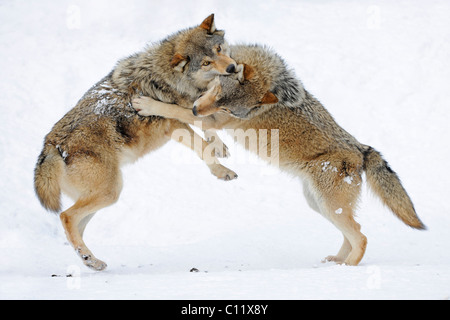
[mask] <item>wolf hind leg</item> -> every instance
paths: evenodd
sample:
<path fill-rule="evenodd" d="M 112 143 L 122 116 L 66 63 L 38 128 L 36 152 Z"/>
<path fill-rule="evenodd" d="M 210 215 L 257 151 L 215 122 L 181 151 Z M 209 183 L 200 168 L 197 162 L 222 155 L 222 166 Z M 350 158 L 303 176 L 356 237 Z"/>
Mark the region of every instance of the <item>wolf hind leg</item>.
<path fill-rule="evenodd" d="M 101 260 L 96 258 L 92 252 L 88 248 L 83 240 L 83 234 L 87 224 L 97 211 L 114 203 L 118 199 L 115 197 L 111 197 L 107 195 L 102 197 L 95 197 L 88 199 L 79 199 L 72 207 L 61 213 L 60 218 L 68 240 L 84 263 L 88 267 L 97 271 L 103 271 L 107 266 L 107 264 Z"/>
<path fill-rule="evenodd" d="M 83 234 L 88 223 L 97 211 L 111 205 L 116 202 L 120 194 L 122 187 L 122 181 L 120 169 L 112 163 L 105 163 L 93 161 L 93 159 L 85 159 L 77 162 L 77 166 L 68 169 L 68 174 L 65 178 L 65 185 L 77 190 L 78 196 L 72 206 L 60 214 L 60 218 L 68 240 L 84 263 L 88 267 L 97 271 L 103 271 L 108 265 L 101 260 L 96 258 L 86 245 L 83 239 Z M 84 167 L 84 172 L 79 170 Z"/>
<path fill-rule="evenodd" d="M 346 185 L 341 187 L 334 191 L 332 195 L 325 195 L 323 207 L 324 214 L 342 233 L 344 237 L 344 241 L 341 248 L 336 256 L 330 256 L 325 259 L 327 260 L 354 266 L 359 264 L 363 257 L 367 246 L 367 239 L 365 235 L 360 232 L 361 227 L 354 219 L 354 208 L 358 199 L 360 190 L 360 186 L 354 186 L 354 187 Z"/>
<path fill-rule="evenodd" d="M 352 247 L 349 240 L 344 236 L 344 240 L 342 245 L 337 255 L 331 255 L 326 257 L 322 262 L 328 262 L 326 261 L 334 262 L 338 264 L 342 264 L 345 263 L 346 258 L 347 258 L 352 250 Z"/>
<path fill-rule="evenodd" d="M 83 235 L 86 225 L 96 212 L 101 209 L 114 203 L 117 200 L 107 197 L 95 197 L 88 199 L 79 199 L 72 207 L 61 213 L 60 218 L 68 240 L 82 260 L 86 266 L 97 271 L 103 271 L 107 266 L 107 264 L 94 256 L 94 255 L 88 248 L 83 240 Z"/>
<path fill-rule="evenodd" d="M 313 190 L 310 185 L 310 184 L 305 181 L 303 183 L 303 192 L 308 204 L 310 208 L 324 216 L 328 218 L 326 213 L 325 215 L 320 208 L 319 201 L 317 194 Z M 344 241 L 337 255 L 331 255 L 326 257 L 322 262 L 331 261 L 342 264 L 350 253 L 352 249 L 351 245 L 349 241 L 343 233 Z"/>
<path fill-rule="evenodd" d="M 323 215 L 336 227 L 340 230 L 344 238 L 342 245 L 339 251 L 336 255 L 331 255 L 326 257 L 322 262 L 331 261 L 338 263 L 355 266 L 359 264 L 363 257 L 367 246 L 367 239 L 365 235 L 360 232 L 361 227 L 354 219 L 354 210 L 351 206 L 347 206 L 334 202 L 331 206 L 328 204 L 324 206 Z"/>
<path fill-rule="evenodd" d="M 360 225 L 354 220 L 353 215 L 353 211 L 346 209 L 347 213 L 343 213 L 337 217 L 333 217 L 330 219 L 335 226 L 343 233 L 344 237 L 344 242 L 340 250 L 336 256 L 330 256 L 325 259 L 329 261 L 334 261 L 338 263 L 343 263 L 347 265 L 355 266 L 359 264 L 363 257 L 366 249 L 367 243 L 367 239 L 365 235 L 360 232 Z"/>
<path fill-rule="evenodd" d="M 81 220 L 78 225 L 79 232 L 81 236 L 82 238 L 84 234 L 84 231 L 87 225 L 91 219 L 92 219 L 96 212 L 93 213 L 88 215 Z"/>
<path fill-rule="evenodd" d="M 303 184 L 303 193 L 306 200 L 310 208 L 319 213 L 322 214 L 321 210 L 320 209 L 314 193 L 313 193 L 309 184 L 310 183 L 308 183 L 304 181 Z"/>

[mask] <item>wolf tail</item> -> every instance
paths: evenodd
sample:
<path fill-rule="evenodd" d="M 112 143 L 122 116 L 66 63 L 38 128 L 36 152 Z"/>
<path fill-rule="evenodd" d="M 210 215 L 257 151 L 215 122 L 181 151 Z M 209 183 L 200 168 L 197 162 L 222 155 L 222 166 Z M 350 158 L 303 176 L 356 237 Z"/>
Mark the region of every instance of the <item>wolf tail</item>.
<path fill-rule="evenodd" d="M 376 195 L 380 197 L 383 203 L 402 221 L 407 225 L 413 228 L 418 229 L 425 230 L 426 228 L 417 215 L 412 202 L 406 191 L 403 187 L 399 178 L 395 172 L 391 169 L 386 161 L 382 157 L 380 153 L 371 147 L 365 145 L 364 158 L 364 168 L 369 186 Z"/>
<path fill-rule="evenodd" d="M 35 168 L 34 185 L 35 191 L 43 207 L 50 211 L 57 212 L 61 211 L 61 198 L 60 177 L 64 169 L 65 164 L 57 148 L 51 145 L 46 145 L 39 157 Z"/>

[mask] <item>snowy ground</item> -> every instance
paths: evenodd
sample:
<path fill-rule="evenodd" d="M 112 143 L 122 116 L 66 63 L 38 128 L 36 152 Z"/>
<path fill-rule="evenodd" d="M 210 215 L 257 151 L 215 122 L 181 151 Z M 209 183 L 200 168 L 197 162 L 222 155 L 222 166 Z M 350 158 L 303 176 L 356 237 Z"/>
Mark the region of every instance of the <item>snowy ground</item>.
<path fill-rule="evenodd" d="M 448 299 L 450 295 L 450 205 L 448 201 L 450 174 L 447 167 L 449 158 L 450 46 L 450 5 L 448 1 L 231 1 L 190 1 L 69 1 L 41 0 L 37 2 L 0 0 L 0 96 L 0 299 Z M 223 162 L 239 173 L 239 179 L 231 182 L 216 181 L 202 163 L 181 146 L 171 143 L 124 170 L 124 190 L 118 203 L 98 213 L 86 230 L 86 242 L 95 254 L 108 263 L 107 271 L 97 274 L 84 267 L 67 242 L 57 216 L 45 212 L 34 195 L 32 184 L 34 166 L 46 133 L 78 100 L 88 88 L 111 70 L 116 61 L 179 29 L 199 23 L 212 12 L 216 13 L 216 27 L 226 30 L 229 42 L 254 42 L 268 44 L 281 54 L 296 72 L 308 90 L 321 100 L 342 126 L 363 142 L 380 150 L 400 176 L 428 230 L 420 233 L 405 226 L 364 189 L 358 220 L 369 241 L 365 257 L 358 268 L 319 262 L 327 255 L 336 253 L 341 244 L 341 235 L 330 223 L 309 209 L 302 195 L 301 184 L 297 179 L 248 160 L 242 162 L 246 152 L 229 144 L 233 157 Z M 71 203 L 65 198 L 65 208 Z M 200 272 L 189 272 L 194 267 Z"/>

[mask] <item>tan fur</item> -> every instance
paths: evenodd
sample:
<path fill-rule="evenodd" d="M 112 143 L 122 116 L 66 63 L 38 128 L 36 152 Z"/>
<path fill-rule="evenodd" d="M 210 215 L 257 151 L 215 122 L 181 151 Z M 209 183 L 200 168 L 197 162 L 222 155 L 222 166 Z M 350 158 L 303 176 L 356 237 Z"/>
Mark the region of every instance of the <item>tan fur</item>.
<path fill-rule="evenodd" d="M 35 170 L 35 190 L 42 205 L 47 209 L 53 211 L 59 211 L 61 208 L 60 194 L 61 190 L 59 178 L 62 174 L 64 169 L 64 163 L 58 150 L 53 145 L 46 145 L 38 160 L 38 164 Z"/>
<path fill-rule="evenodd" d="M 415 209 L 411 200 L 409 197 L 405 196 L 406 192 L 403 187 L 399 179 L 379 153 L 370 147 L 367 147 L 365 154 L 365 160 L 364 165 L 368 183 L 372 190 L 395 215 L 407 225 L 417 229 L 424 229 L 424 226 L 415 213 Z"/>
<path fill-rule="evenodd" d="M 201 23 L 200 28 L 207 30 L 208 34 L 211 34 L 216 30 L 214 20 L 214 16 L 213 14 L 209 16 Z"/>
<path fill-rule="evenodd" d="M 260 102 L 262 104 L 260 105 L 269 104 L 274 104 L 278 102 L 278 98 L 271 92 L 270 91 L 266 92 Z"/>
<path fill-rule="evenodd" d="M 361 189 L 363 171 L 366 171 L 369 184 L 375 192 L 383 201 L 403 222 L 414 228 L 421 229 L 425 228 L 417 216 L 408 195 L 401 185 L 397 176 L 375 150 L 360 143 L 337 124 L 321 103 L 310 94 L 303 87 L 287 69 L 282 59 L 266 48 L 255 46 L 236 46 L 232 48 L 233 56 L 237 62 L 250 65 L 253 71 L 250 77 L 245 75 L 245 65 L 240 66 L 240 71 L 244 81 L 237 75 L 239 82 L 227 77 L 214 80 L 205 94 L 194 103 L 196 113 L 210 116 L 200 118 L 194 116 L 191 110 L 171 104 L 166 104 L 143 96 L 132 103 L 138 105 L 142 115 L 159 115 L 192 124 L 202 122 L 202 129 L 255 129 L 259 139 L 259 129 L 279 129 L 279 164 L 280 168 L 302 178 L 304 194 L 311 208 L 320 213 L 334 224 L 343 233 L 344 241 L 337 255 L 327 257 L 326 260 L 356 266 L 363 258 L 368 240 L 360 231 L 360 226 L 354 219 L 355 212 Z M 277 99 L 265 99 L 270 104 L 263 104 L 264 97 L 271 97 L 273 92 L 277 92 Z M 209 114 L 224 108 L 234 116 L 222 113 Z M 271 138 L 266 139 L 269 150 Z M 270 103 L 280 100 L 276 105 Z"/>
<path fill-rule="evenodd" d="M 96 258 L 84 243 L 82 238 L 85 227 L 96 211 L 113 204 L 118 200 L 122 187 L 121 165 L 135 161 L 140 157 L 162 146 L 172 138 L 175 130 L 184 130 L 190 137 L 189 141 L 179 141 L 197 153 L 206 163 L 213 175 L 224 180 L 230 180 L 238 177 L 235 173 L 219 163 L 214 154 L 210 156 L 204 156 L 208 143 L 195 133 L 189 125 L 176 120 L 157 117 L 144 118 L 138 115 L 131 105 L 132 97 L 141 94 L 145 94 L 166 102 L 179 103 L 192 103 L 216 75 L 229 73 L 214 69 L 203 70 L 199 63 L 206 58 L 219 61 L 225 60 L 235 65 L 235 61 L 225 54 L 217 55 L 217 47 L 225 44 L 222 31 L 215 31 L 212 26 L 214 16 L 210 16 L 201 26 L 183 30 L 131 57 L 121 60 L 111 73 L 91 88 L 71 111 L 55 124 L 51 131 L 45 138 L 43 150 L 38 160 L 35 171 L 35 188 L 37 196 L 45 208 L 57 212 L 61 211 L 60 195 L 63 191 L 75 201 L 73 206 L 61 213 L 60 217 L 68 239 L 86 265 L 95 270 L 103 270 L 107 264 Z M 194 150 L 193 139 L 203 140 L 200 150 Z M 207 31 L 203 28 L 205 23 L 211 25 Z"/>
<path fill-rule="evenodd" d="M 216 97 L 221 94 L 222 88 L 219 84 L 221 84 L 215 80 L 210 84 L 212 84 L 211 88 L 200 97 L 200 98 L 195 101 L 193 109 L 193 114 L 196 115 L 207 116 L 215 113 L 220 111 L 220 107 L 215 106 L 214 103 L 216 101 Z"/>

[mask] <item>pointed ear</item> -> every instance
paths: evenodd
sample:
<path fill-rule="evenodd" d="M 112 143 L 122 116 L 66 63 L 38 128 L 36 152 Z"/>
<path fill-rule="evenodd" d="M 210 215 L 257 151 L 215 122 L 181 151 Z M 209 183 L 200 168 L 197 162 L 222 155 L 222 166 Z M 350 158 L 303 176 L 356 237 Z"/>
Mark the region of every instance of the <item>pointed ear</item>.
<path fill-rule="evenodd" d="M 254 73 L 254 69 L 250 66 L 246 64 L 244 64 L 243 74 L 244 76 L 244 80 L 249 80 L 253 78 Z"/>
<path fill-rule="evenodd" d="M 262 99 L 260 103 L 261 105 L 268 104 L 274 104 L 278 102 L 279 101 L 278 99 L 272 92 L 268 91 L 264 96 Z"/>
<path fill-rule="evenodd" d="M 181 72 L 185 71 L 184 70 L 185 65 L 189 62 L 189 58 L 187 57 L 185 57 L 178 53 L 176 53 L 173 57 L 170 63 L 171 67 L 175 69 L 174 70 Z"/>
<path fill-rule="evenodd" d="M 253 77 L 254 73 L 254 69 L 248 65 L 246 64 L 241 64 L 237 66 L 238 79 L 241 84 L 246 80 L 250 80 Z"/>
<path fill-rule="evenodd" d="M 200 28 L 207 30 L 208 35 L 209 34 L 213 34 L 216 30 L 215 24 L 214 21 L 214 14 L 212 14 L 206 18 L 200 25 Z"/>

